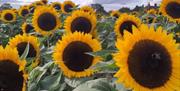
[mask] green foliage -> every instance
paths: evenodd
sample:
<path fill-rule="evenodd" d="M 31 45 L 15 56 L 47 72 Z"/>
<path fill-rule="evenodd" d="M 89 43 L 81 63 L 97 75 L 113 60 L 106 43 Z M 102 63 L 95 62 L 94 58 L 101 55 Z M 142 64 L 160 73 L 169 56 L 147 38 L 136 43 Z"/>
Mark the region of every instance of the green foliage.
<path fill-rule="evenodd" d="M 80 85 L 73 90 L 74 91 L 119 91 L 117 90 L 110 84 L 109 83 L 107 79 L 105 78 L 99 78 L 101 79 L 91 80 L 86 82 Z"/>

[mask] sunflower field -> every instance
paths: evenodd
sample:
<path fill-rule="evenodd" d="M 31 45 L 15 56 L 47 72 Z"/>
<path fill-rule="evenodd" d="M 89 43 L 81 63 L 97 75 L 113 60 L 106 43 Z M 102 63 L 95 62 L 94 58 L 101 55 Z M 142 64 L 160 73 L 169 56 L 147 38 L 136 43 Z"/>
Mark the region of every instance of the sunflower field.
<path fill-rule="evenodd" d="M 98 12 L 98 10 L 91 6 L 80 6 L 71 1 L 57 2 L 49 2 L 46 0 L 40 0 L 32 3 L 28 5 L 24 5 L 19 8 L 5 8 L 0 10 L 0 91 L 180 91 L 180 0 L 162 0 L 160 5 L 155 8 L 145 8 L 135 11 L 128 12 L 124 11 L 112 10 L 107 13 Z"/>

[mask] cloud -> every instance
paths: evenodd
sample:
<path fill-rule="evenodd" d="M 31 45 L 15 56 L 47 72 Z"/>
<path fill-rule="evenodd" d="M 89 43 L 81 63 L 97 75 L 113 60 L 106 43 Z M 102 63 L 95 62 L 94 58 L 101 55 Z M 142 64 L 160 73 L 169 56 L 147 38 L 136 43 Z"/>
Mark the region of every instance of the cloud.
<path fill-rule="evenodd" d="M 143 0 L 93 0 L 93 3 L 106 4 L 125 4 L 137 2 L 141 1 Z"/>

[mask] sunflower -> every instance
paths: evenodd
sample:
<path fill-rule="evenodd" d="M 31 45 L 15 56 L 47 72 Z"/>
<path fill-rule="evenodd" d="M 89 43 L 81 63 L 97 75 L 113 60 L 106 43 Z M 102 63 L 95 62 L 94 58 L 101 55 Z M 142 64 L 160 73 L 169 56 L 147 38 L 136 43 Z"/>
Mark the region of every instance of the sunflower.
<path fill-rule="evenodd" d="M 48 0 L 41 0 L 41 2 L 43 2 L 45 4 L 49 3 L 48 2 Z"/>
<path fill-rule="evenodd" d="M 110 16 L 112 17 L 119 18 L 119 17 L 121 13 L 118 11 L 113 10 L 112 12 L 111 10 Z"/>
<path fill-rule="evenodd" d="M 37 6 L 41 6 L 45 5 L 43 1 L 37 1 L 32 4 L 35 4 Z"/>
<path fill-rule="evenodd" d="M 19 16 L 24 17 L 25 17 L 29 14 L 29 10 L 28 6 L 24 6 L 20 7 L 20 8 L 18 12 Z"/>
<path fill-rule="evenodd" d="M 18 13 L 17 9 L 13 8 L 14 9 L 10 9 L 12 10 L 16 13 Z"/>
<path fill-rule="evenodd" d="M 62 12 L 66 14 L 72 12 L 74 7 L 75 7 L 75 3 L 74 3 L 71 1 L 64 1 L 64 3 L 62 5 Z"/>
<path fill-rule="evenodd" d="M 135 27 L 133 27 L 133 34 L 126 31 L 124 33 L 124 40 L 120 40 L 120 39 L 116 42 L 116 46 L 119 51 L 115 54 L 114 55 L 114 61 L 115 59 L 117 65 L 121 68 L 114 76 L 118 78 L 118 82 L 121 82 L 127 87 L 133 88 L 134 91 L 179 91 L 180 87 L 180 60 L 180 51 L 178 48 L 178 44 L 176 44 L 172 34 L 167 35 L 167 31 L 163 31 L 161 26 L 159 27 L 156 32 L 153 27 L 148 28 L 148 25 L 141 25 L 139 29 Z"/>
<path fill-rule="evenodd" d="M 139 12 L 135 11 L 134 12 L 133 10 L 132 15 L 139 16 L 140 15 Z"/>
<path fill-rule="evenodd" d="M 34 27 L 35 31 L 39 32 L 43 35 L 48 35 L 55 31 L 59 28 L 60 24 L 60 19 L 58 18 L 58 14 L 54 8 L 46 6 L 38 6 L 35 10 L 34 14 L 33 15 L 32 23 Z"/>
<path fill-rule="evenodd" d="M 24 52 L 26 48 L 27 44 L 29 44 L 29 52 L 27 56 L 27 58 L 35 58 L 35 60 L 32 65 L 35 67 L 36 66 L 39 64 L 40 48 L 39 47 L 40 45 L 37 38 L 34 36 L 32 36 L 24 34 L 22 35 L 16 35 L 14 38 L 10 39 L 9 44 L 9 46 L 13 48 L 17 48 L 17 50 L 20 57 Z"/>
<path fill-rule="evenodd" d="M 1 14 L 1 20 L 8 23 L 14 22 L 16 19 L 16 15 L 15 11 L 11 10 L 3 10 Z"/>
<path fill-rule="evenodd" d="M 88 12 L 92 14 L 95 14 L 95 12 L 93 8 L 89 6 L 83 6 L 79 9 L 85 12 Z"/>
<path fill-rule="evenodd" d="M 34 31 L 34 27 L 32 25 L 25 22 L 24 24 L 23 22 L 22 29 L 23 33 L 30 33 L 33 29 Z"/>
<path fill-rule="evenodd" d="M 68 33 L 72 33 L 76 31 L 87 33 L 95 34 L 93 33 L 97 31 L 94 31 L 96 26 L 97 20 L 96 21 L 96 16 L 94 14 L 90 14 L 90 13 L 79 10 L 75 11 L 74 11 L 71 16 L 67 17 L 65 21 L 65 29 L 67 32 Z"/>
<path fill-rule="evenodd" d="M 53 2 L 51 5 L 52 7 L 59 11 L 60 9 L 61 11 L 61 3 L 59 2 Z"/>
<path fill-rule="evenodd" d="M 4 49 L 1 45 L 0 48 L 0 75 L 1 73 L 0 80 L 1 83 L 0 86 L 1 91 L 26 91 L 26 85 L 27 77 L 27 73 L 26 75 L 24 69 L 25 67 L 26 61 L 23 61 L 19 60 L 19 57 L 16 49 L 11 48 L 8 46 L 5 48 Z"/>
<path fill-rule="evenodd" d="M 32 4 L 28 6 L 29 11 L 30 13 L 34 13 L 36 6 L 35 4 Z"/>
<path fill-rule="evenodd" d="M 90 68 L 94 65 L 101 60 L 100 59 L 99 57 L 94 57 L 87 54 L 85 53 L 88 52 L 95 52 L 101 50 L 101 46 L 99 42 L 95 39 L 92 39 L 92 37 L 90 34 L 86 34 L 78 32 L 74 32 L 76 33 L 71 33 L 63 36 L 61 41 L 59 41 L 56 45 L 55 49 L 53 50 L 55 51 L 53 55 L 53 59 L 54 59 L 56 64 L 58 64 L 61 69 L 64 73 L 64 75 L 70 78 L 73 77 L 84 77 L 92 75 L 94 72 L 95 71 Z"/>
<path fill-rule="evenodd" d="M 179 13 L 180 9 L 180 0 L 163 0 L 160 7 L 160 13 L 161 11 L 163 15 L 168 17 L 171 21 L 175 21 L 179 23 L 180 23 L 180 11 Z"/>
<path fill-rule="evenodd" d="M 1 20 L 1 14 L 2 12 L 0 10 L 0 22 Z"/>
<path fill-rule="evenodd" d="M 147 15 L 148 14 L 156 15 L 157 14 L 157 10 L 153 9 L 151 9 L 147 11 Z"/>
<path fill-rule="evenodd" d="M 137 27 L 139 27 L 141 23 L 141 20 L 137 17 L 136 17 L 133 15 L 129 15 L 125 13 L 120 15 L 122 16 L 118 18 L 115 23 L 115 30 L 113 30 L 117 33 L 115 34 L 119 36 L 117 37 L 123 37 L 124 33 L 124 31 L 127 31 L 132 33 L 132 27 L 133 25 Z"/>

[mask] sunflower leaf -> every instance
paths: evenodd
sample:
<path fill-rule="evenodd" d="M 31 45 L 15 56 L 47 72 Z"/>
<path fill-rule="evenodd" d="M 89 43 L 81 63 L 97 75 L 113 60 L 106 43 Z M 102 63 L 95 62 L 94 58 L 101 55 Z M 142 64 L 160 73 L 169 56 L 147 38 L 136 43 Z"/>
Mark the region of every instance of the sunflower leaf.
<path fill-rule="evenodd" d="M 40 89 L 40 84 L 41 82 L 48 70 L 49 69 L 54 66 L 54 63 L 52 62 L 48 62 L 50 63 L 46 63 L 43 67 L 37 67 L 32 70 L 29 75 L 28 87 L 33 87 L 31 88 L 27 88 L 30 89 Z M 30 91 L 38 91 L 36 90 L 27 90 Z"/>
<path fill-rule="evenodd" d="M 101 79 L 92 80 L 88 81 L 83 84 L 79 85 L 78 87 L 73 90 L 74 91 L 118 91 L 112 86 L 111 86 L 106 78 L 99 78 Z"/>
<path fill-rule="evenodd" d="M 92 80 L 92 78 L 72 78 L 74 79 L 65 78 L 65 82 L 70 86 L 72 87 L 76 87 L 81 84 L 89 80 Z"/>
<path fill-rule="evenodd" d="M 47 89 L 49 91 L 56 91 L 59 87 L 60 86 L 61 86 L 60 82 L 62 77 L 62 72 L 58 72 L 57 74 L 51 75 L 48 76 L 40 81 L 41 90 L 42 89 Z"/>
<path fill-rule="evenodd" d="M 102 51 L 92 52 L 88 52 L 84 53 L 92 56 L 97 57 L 98 57 L 98 56 L 102 58 L 103 58 L 104 61 L 108 61 L 112 60 L 112 53 L 115 53 L 117 51 L 115 50 L 100 50 Z"/>
<path fill-rule="evenodd" d="M 103 57 L 105 55 L 110 54 L 116 52 L 116 50 L 100 50 L 102 51 L 92 52 L 86 52 L 86 54 L 88 54 L 92 56 L 99 56 Z"/>
<path fill-rule="evenodd" d="M 29 43 L 27 43 L 26 47 L 23 53 L 20 58 L 22 60 L 26 59 L 27 56 L 29 52 Z"/>

